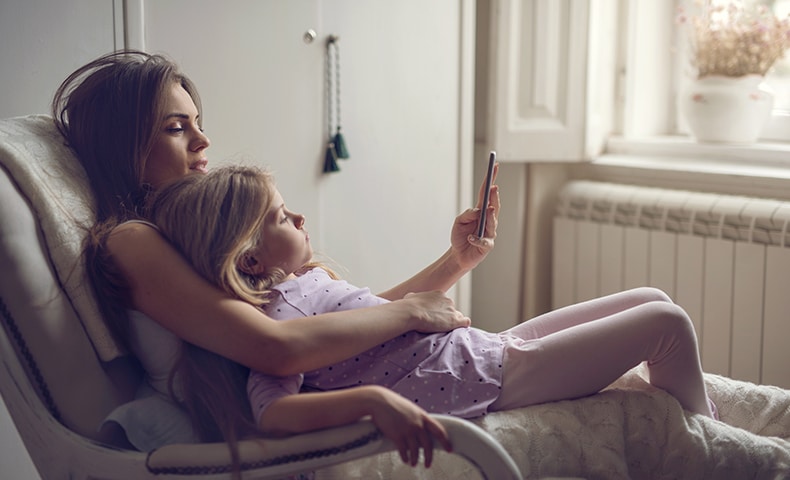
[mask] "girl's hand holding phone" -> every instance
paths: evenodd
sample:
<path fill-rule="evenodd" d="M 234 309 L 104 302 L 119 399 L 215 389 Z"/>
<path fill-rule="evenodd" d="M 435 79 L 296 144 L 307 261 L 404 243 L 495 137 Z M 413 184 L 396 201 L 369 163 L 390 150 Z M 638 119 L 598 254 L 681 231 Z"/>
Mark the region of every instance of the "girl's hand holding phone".
<path fill-rule="evenodd" d="M 466 270 L 470 270 L 477 266 L 493 248 L 496 235 L 500 202 L 498 187 L 495 183 L 499 167 L 496 161 L 496 154 L 492 151 L 489 156 L 487 174 L 479 190 L 476 208 L 467 210 L 456 217 L 451 236 L 452 251 L 461 267 Z"/>

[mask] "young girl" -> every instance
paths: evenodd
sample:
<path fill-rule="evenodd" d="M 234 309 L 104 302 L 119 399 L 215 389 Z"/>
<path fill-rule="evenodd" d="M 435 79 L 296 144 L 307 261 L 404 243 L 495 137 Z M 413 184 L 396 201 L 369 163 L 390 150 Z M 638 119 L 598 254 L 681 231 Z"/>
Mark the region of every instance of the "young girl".
<path fill-rule="evenodd" d="M 471 418 L 493 411 L 594 394 L 633 367 L 646 360 L 652 384 L 673 394 L 686 410 L 715 418 L 713 405 L 706 396 L 693 325 L 684 311 L 656 289 L 640 288 L 551 312 L 497 334 L 467 327 L 440 333 L 406 332 L 361 353 L 323 368 L 288 376 L 275 376 L 253 371 L 247 386 L 257 425 L 262 431 L 273 434 L 301 432 L 334 424 L 336 417 L 353 417 L 354 405 L 334 402 L 330 411 L 321 401 L 352 387 L 376 385 L 387 387 L 429 412 L 446 413 Z M 313 254 L 304 216 L 289 211 L 268 173 L 252 168 L 219 168 L 203 176 L 190 176 L 164 189 L 152 204 L 151 218 L 203 276 L 231 294 L 261 308 L 267 316 L 284 321 L 334 311 L 344 311 L 384 304 L 388 301 L 333 277 L 332 273 L 311 262 Z M 323 392 L 296 395 L 303 390 Z M 193 221 L 196 211 L 203 222 Z"/>

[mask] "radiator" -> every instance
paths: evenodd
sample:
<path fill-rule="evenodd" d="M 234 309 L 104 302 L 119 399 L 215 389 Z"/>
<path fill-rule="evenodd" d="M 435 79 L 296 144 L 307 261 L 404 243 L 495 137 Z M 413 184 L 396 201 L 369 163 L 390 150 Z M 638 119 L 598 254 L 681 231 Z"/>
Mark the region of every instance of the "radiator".
<path fill-rule="evenodd" d="M 704 371 L 748 381 L 790 388 L 790 219 L 790 202 L 738 196 L 653 188 L 588 181 L 571 181 L 559 192 L 553 221 L 552 282 L 552 303 L 555 308 L 637 286 L 652 286 L 662 289 L 690 314 L 698 336 Z"/>

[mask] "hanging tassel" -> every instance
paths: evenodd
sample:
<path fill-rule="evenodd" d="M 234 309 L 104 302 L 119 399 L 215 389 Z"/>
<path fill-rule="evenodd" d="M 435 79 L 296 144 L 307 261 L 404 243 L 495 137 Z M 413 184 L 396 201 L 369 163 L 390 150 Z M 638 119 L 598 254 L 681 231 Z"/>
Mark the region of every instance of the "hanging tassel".
<path fill-rule="evenodd" d="M 336 172 L 340 170 L 337 163 L 337 159 L 349 159 L 350 155 L 343 135 L 341 131 L 340 79 L 338 37 L 331 34 L 327 39 L 326 49 L 325 82 L 327 125 L 329 140 L 324 160 L 323 173 Z"/>
<path fill-rule="evenodd" d="M 334 149 L 337 158 L 342 159 L 346 159 L 350 158 L 349 152 L 347 148 L 346 143 L 343 136 L 341 132 L 341 128 L 339 126 L 336 133 L 333 138 Z"/>
<path fill-rule="evenodd" d="M 330 141 L 327 146 L 324 163 L 323 170 L 324 173 L 329 173 L 336 172 L 340 170 L 337 164 L 337 157 L 336 150 L 334 142 Z"/>

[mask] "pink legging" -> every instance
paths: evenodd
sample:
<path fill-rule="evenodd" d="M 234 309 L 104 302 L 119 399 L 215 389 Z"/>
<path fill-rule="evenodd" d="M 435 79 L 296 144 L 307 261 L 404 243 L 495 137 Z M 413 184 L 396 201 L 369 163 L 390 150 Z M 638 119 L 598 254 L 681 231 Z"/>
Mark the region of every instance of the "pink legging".
<path fill-rule="evenodd" d="M 505 350 L 503 382 L 501 396 L 491 405 L 491 410 L 503 410 L 557 400 L 582 397 L 599 391 L 643 361 L 647 361 L 650 383 L 672 394 L 686 410 L 715 418 L 715 409 L 706 394 L 693 324 L 684 310 L 672 302 L 665 293 L 655 288 L 644 287 L 618 293 L 559 309 L 529 320 L 502 333 L 508 343 Z"/>

